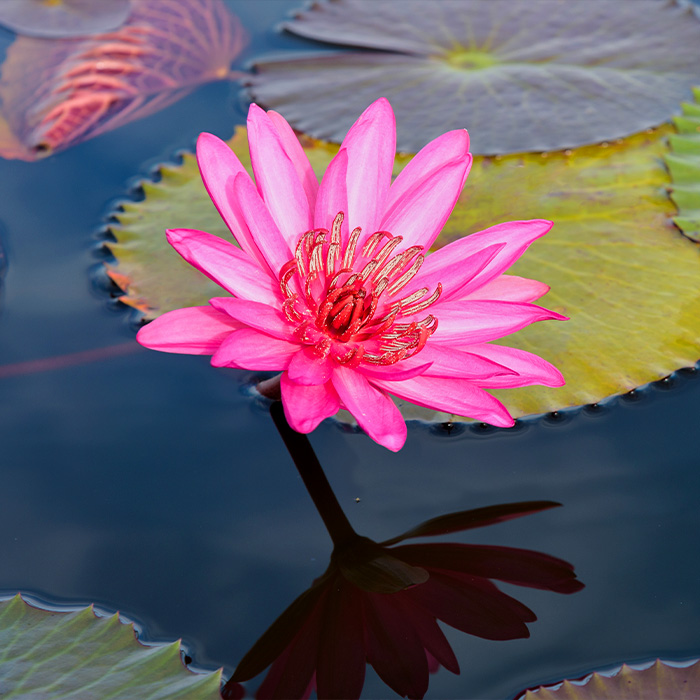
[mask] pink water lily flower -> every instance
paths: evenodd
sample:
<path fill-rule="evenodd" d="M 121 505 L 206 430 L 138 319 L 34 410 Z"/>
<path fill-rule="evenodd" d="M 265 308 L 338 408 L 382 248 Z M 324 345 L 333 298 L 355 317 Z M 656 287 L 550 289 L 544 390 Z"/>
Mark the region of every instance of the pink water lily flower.
<path fill-rule="evenodd" d="M 136 339 L 146 347 L 169 352 L 212 355 L 212 366 L 281 371 L 281 395 L 287 420 L 296 431 L 309 433 L 323 420 L 345 407 L 373 440 L 396 452 L 406 441 L 406 425 L 390 394 L 423 406 L 506 427 L 514 425 L 508 410 L 484 389 L 541 384 L 558 387 L 564 382 L 558 370 L 540 357 L 521 350 L 488 343 L 537 321 L 565 317 L 531 303 L 550 289 L 541 282 L 502 274 L 533 241 L 548 232 L 552 222 L 537 220 L 502 223 L 427 254 L 450 214 L 465 182 L 472 161 L 466 130 L 450 131 L 426 145 L 391 182 L 395 150 L 395 118 L 387 99 L 375 101 L 352 126 L 319 184 L 308 159 L 290 126 L 279 114 L 250 105 L 248 133 L 255 184 L 230 148 L 213 134 L 201 134 L 197 147 L 197 161 L 208 193 L 240 246 L 198 230 L 168 229 L 168 240 L 181 256 L 227 290 L 227 295 L 211 299 L 209 305 L 175 310 L 161 316 L 140 330 Z"/>

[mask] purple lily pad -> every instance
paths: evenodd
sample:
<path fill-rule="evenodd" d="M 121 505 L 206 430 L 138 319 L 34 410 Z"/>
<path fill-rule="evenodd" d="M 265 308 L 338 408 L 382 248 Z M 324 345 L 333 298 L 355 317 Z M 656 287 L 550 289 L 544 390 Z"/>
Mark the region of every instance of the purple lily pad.
<path fill-rule="evenodd" d="M 700 82 L 700 25 L 691 10 L 663 0 L 586 0 L 442 0 L 433 3 L 422 0 L 332 0 L 314 5 L 283 26 L 302 37 L 354 47 L 355 51 L 260 61 L 250 82 L 253 99 L 280 112 L 299 130 L 318 138 L 339 142 L 358 112 L 379 96 L 389 97 L 398 119 L 398 149 L 413 152 L 447 130 L 467 127 L 470 131 L 473 152 L 481 154 L 560 150 L 619 138 L 664 123 L 677 111 L 679 102 L 691 98 L 691 86 Z"/>
<path fill-rule="evenodd" d="M 231 62 L 245 45 L 246 35 L 240 23 L 220 0 L 134 0 L 132 12 L 126 24 L 115 32 L 77 39 L 41 39 L 20 36 L 9 48 L 0 79 L 0 157 L 30 160 L 53 153 L 155 112 L 176 101 L 202 83 L 234 77 L 230 69 Z"/>
<path fill-rule="evenodd" d="M 48 38 L 70 37 L 100 33 L 116 29 L 125 22 L 131 9 L 131 0 L 3 0 L 0 4 L 0 24 L 19 34 L 30 36 Z"/>

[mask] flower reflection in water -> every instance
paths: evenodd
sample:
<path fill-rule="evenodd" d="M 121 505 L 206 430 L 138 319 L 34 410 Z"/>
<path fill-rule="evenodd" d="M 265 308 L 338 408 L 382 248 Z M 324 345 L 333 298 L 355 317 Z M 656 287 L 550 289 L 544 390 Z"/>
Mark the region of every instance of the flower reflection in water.
<path fill-rule="evenodd" d="M 369 663 L 388 686 L 402 697 L 422 698 L 428 689 L 429 674 L 442 666 L 456 674 L 460 666 L 437 620 L 469 634 L 493 641 L 529 637 L 527 623 L 537 620 L 532 610 L 498 589 L 492 580 L 566 594 L 577 592 L 584 586 L 578 581 L 570 563 L 536 551 L 506 547 L 452 543 L 398 544 L 410 538 L 434 536 L 490 525 L 558 506 L 549 500 L 505 504 L 440 516 L 381 544 L 355 533 L 337 502 L 306 437 L 289 429 L 279 402 L 271 407 L 273 417 L 334 542 L 329 568 L 270 627 L 241 661 L 224 691 L 224 695 L 272 665 L 258 691 L 257 698 L 303 698 L 315 687 L 320 698 L 359 698 L 364 683 L 365 663 Z"/>

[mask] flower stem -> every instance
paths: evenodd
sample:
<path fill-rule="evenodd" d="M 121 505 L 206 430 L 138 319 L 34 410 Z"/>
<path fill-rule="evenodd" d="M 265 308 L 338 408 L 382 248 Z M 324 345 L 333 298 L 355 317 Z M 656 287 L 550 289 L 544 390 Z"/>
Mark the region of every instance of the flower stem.
<path fill-rule="evenodd" d="M 281 401 L 274 401 L 269 408 L 274 422 L 294 462 L 308 492 L 312 499 L 336 547 L 344 545 L 358 537 L 342 509 L 331 487 L 306 435 L 294 431 L 287 422 Z"/>

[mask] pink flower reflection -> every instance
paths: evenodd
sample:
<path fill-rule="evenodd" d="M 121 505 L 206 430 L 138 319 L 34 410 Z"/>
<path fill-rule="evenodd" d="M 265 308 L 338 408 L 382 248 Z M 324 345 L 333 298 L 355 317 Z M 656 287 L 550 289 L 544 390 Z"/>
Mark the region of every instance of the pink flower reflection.
<path fill-rule="evenodd" d="M 407 425 L 389 396 L 508 428 L 514 422 L 505 407 L 484 389 L 541 384 L 557 387 L 564 382 L 557 369 L 532 353 L 487 343 L 540 320 L 565 318 L 531 303 L 549 289 L 539 282 L 502 274 L 534 241 L 548 231 L 552 223 L 541 220 L 502 223 L 427 254 L 450 214 L 465 182 L 472 161 L 466 130 L 451 131 L 431 142 L 391 181 L 395 149 L 395 118 L 387 100 L 379 98 L 355 122 L 319 183 L 293 131 L 280 115 L 251 105 L 247 124 L 256 185 L 226 143 L 207 133 L 200 136 L 196 156 L 207 191 L 241 247 L 199 230 L 168 230 L 168 240 L 184 258 L 218 283 L 231 295 L 211 299 L 208 306 L 181 309 L 164 314 L 138 332 L 140 344 L 167 352 L 211 354 L 213 366 L 281 371 L 281 395 L 288 422 L 296 431 L 307 433 L 342 407 L 350 411 L 370 438 L 394 451 L 404 446 Z"/>
<path fill-rule="evenodd" d="M 365 664 L 369 663 L 390 688 L 403 697 L 422 698 L 428 689 L 429 674 L 442 666 L 454 673 L 460 673 L 457 659 L 436 620 L 483 639 L 502 640 L 529 637 L 527 623 L 537 620 L 531 609 L 499 590 L 491 580 L 567 594 L 583 589 L 569 563 L 536 551 L 496 546 L 438 543 L 389 546 L 410 537 L 427 536 L 487 525 L 555 506 L 552 502 L 529 502 L 504 505 L 442 516 L 381 545 L 359 536 L 334 550 L 328 570 L 275 621 L 236 668 L 229 687 L 252 678 L 273 663 L 258 692 L 256 698 L 303 698 L 315 687 L 320 698 L 359 698 L 364 684 Z"/>

